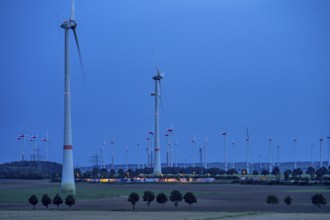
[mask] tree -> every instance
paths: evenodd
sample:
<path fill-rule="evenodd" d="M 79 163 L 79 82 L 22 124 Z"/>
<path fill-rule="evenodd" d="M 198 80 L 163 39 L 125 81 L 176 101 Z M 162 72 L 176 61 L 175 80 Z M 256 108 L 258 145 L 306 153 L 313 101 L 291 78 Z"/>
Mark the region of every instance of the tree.
<path fill-rule="evenodd" d="M 46 194 L 43 194 L 42 200 L 42 204 L 48 209 L 48 205 L 52 203 L 52 201 L 50 197 Z"/>
<path fill-rule="evenodd" d="M 173 190 L 171 193 L 170 198 L 170 200 L 172 203 L 173 201 L 175 206 L 177 209 L 178 203 L 182 201 L 182 193 L 181 195 L 180 191 L 176 190 Z"/>
<path fill-rule="evenodd" d="M 312 167 L 308 167 L 306 171 L 306 174 L 309 174 L 311 179 L 313 179 L 311 180 L 315 179 L 315 176 L 316 172 L 314 168 Z"/>
<path fill-rule="evenodd" d="M 74 171 L 74 178 L 77 179 L 81 179 L 82 178 L 82 174 L 80 168 L 75 168 Z"/>
<path fill-rule="evenodd" d="M 266 198 L 266 202 L 274 207 L 274 205 L 279 203 L 279 202 L 278 198 L 274 195 L 268 195 Z"/>
<path fill-rule="evenodd" d="M 84 172 L 82 177 L 85 179 L 88 179 L 92 177 L 92 175 L 91 171 L 88 171 Z"/>
<path fill-rule="evenodd" d="M 298 178 L 299 177 L 300 178 L 303 173 L 301 169 L 302 168 L 298 168 L 296 169 L 295 169 L 292 171 L 292 175 L 294 179 Z"/>
<path fill-rule="evenodd" d="M 156 198 L 157 203 L 160 203 L 162 206 L 163 208 L 164 205 L 168 200 L 167 196 L 163 193 L 159 193 Z"/>
<path fill-rule="evenodd" d="M 323 176 L 327 174 L 328 172 L 328 170 L 324 167 L 319 168 L 316 172 L 316 174 L 319 181 L 320 179 L 321 183 L 323 179 Z"/>
<path fill-rule="evenodd" d="M 261 172 L 261 174 L 265 176 L 268 175 L 269 175 L 269 171 L 265 169 L 264 168 Z"/>
<path fill-rule="evenodd" d="M 290 196 L 286 196 L 284 199 L 285 204 L 289 206 L 290 205 L 292 204 L 292 198 Z"/>
<path fill-rule="evenodd" d="M 256 170 L 254 170 L 253 173 L 253 175 L 259 175 L 259 172 Z"/>
<path fill-rule="evenodd" d="M 114 169 L 111 169 L 109 175 L 109 177 L 113 178 L 115 176 L 116 172 Z"/>
<path fill-rule="evenodd" d="M 320 206 L 325 206 L 327 203 L 325 197 L 321 194 L 316 194 L 312 196 L 311 199 L 313 204 L 320 208 L 322 207 Z"/>
<path fill-rule="evenodd" d="M 288 180 L 290 176 L 292 173 L 293 172 L 289 169 L 287 170 L 285 170 L 284 174 L 285 180 Z"/>
<path fill-rule="evenodd" d="M 57 207 L 58 209 L 60 205 L 63 204 L 63 201 L 59 194 L 56 194 L 56 195 L 53 200 L 53 204 L 58 206 Z"/>
<path fill-rule="evenodd" d="M 35 205 L 38 203 L 38 199 L 36 195 L 34 195 L 34 194 L 30 196 L 29 200 L 28 200 L 31 205 L 33 205 L 33 209 L 35 209 Z"/>
<path fill-rule="evenodd" d="M 108 176 L 108 170 L 106 168 L 102 168 L 99 172 L 100 172 L 100 178 L 107 178 Z"/>
<path fill-rule="evenodd" d="M 65 204 L 69 206 L 71 209 L 71 206 L 75 204 L 75 199 L 72 195 L 68 195 L 65 200 Z"/>
<path fill-rule="evenodd" d="M 135 205 L 139 200 L 140 197 L 139 197 L 138 193 L 134 192 L 130 193 L 128 200 L 133 206 L 133 210 L 135 210 Z"/>
<path fill-rule="evenodd" d="M 280 171 L 279 167 L 274 167 L 273 172 L 272 170 L 272 174 L 276 176 L 280 175 Z"/>
<path fill-rule="evenodd" d="M 232 168 L 228 170 L 227 173 L 229 175 L 237 175 L 238 173 L 238 171 L 234 168 Z"/>
<path fill-rule="evenodd" d="M 118 178 L 124 178 L 125 176 L 125 171 L 123 169 L 119 169 L 117 172 L 118 176 Z"/>
<path fill-rule="evenodd" d="M 155 197 L 154 193 L 151 191 L 144 191 L 143 200 L 144 201 L 148 202 L 147 203 L 147 206 L 150 206 L 150 204 L 153 200 L 154 202 Z"/>
<path fill-rule="evenodd" d="M 91 177 L 94 178 L 99 178 L 99 174 L 100 170 L 98 167 L 94 167 L 91 172 Z"/>
<path fill-rule="evenodd" d="M 189 204 L 189 206 L 194 203 L 197 203 L 197 200 L 195 196 L 192 192 L 188 192 L 184 195 L 183 199 L 184 197 L 185 202 Z"/>

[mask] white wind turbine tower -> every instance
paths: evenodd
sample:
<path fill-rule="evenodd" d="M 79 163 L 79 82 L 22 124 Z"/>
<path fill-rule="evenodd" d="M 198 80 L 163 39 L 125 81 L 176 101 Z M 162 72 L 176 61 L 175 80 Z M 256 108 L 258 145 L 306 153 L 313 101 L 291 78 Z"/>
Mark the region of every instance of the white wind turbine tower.
<path fill-rule="evenodd" d="M 207 155 L 206 150 L 208 142 L 208 140 L 209 139 L 205 138 L 204 145 L 204 166 L 205 170 L 207 167 Z"/>
<path fill-rule="evenodd" d="M 248 128 L 246 128 L 247 135 L 246 139 L 247 155 L 247 162 L 246 169 L 248 174 L 251 172 L 249 171 L 250 165 L 250 139 L 249 135 Z"/>
<path fill-rule="evenodd" d="M 227 156 L 226 141 L 226 137 L 227 133 L 226 129 L 224 129 L 226 130 L 221 133 L 224 137 L 224 161 L 225 171 L 229 170 L 228 169 L 227 164 Z"/>
<path fill-rule="evenodd" d="M 322 152 L 323 138 L 320 138 L 320 168 L 323 167 L 322 156 Z"/>
<path fill-rule="evenodd" d="M 19 157 L 20 155 L 20 160 L 23 161 L 25 160 L 24 156 L 25 140 L 26 135 L 22 133 L 17 137 L 17 141 L 18 140 L 22 142 L 21 147 L 20 153 Z"/>
<path fill-rule="evenodd" d="M 294 169 L 297 169 L 296 156 L 296 148 L 297 140 L 296 139 L 292 140 L 294 141 Z"/>
<path fill-rule="evenodd" d="M 272 171 L 272 140 L 273 139 L 269 138 L 269 173 L 273 172 Z"/>
<path fill-rule="evenodd" d="M 191 141 L 192 145 L 192 167 L 195 167 L 195 156 L 194 152 L 195 148 L 195 144 L 196 140 L 195 139 L 195 135 Z"/>
<path fill-rule="evenodd" d="M 156 175 L 160 175 L 162 174 L 161 165 L 160 148 L 159 135 L 159 119 L 158 102 L 161 101 L 160 96 L 160 92 L 161 88 L 160 87 L 161 83 L 160 82 L 163 77 L 158 68 L 157 67 L 157 72 L 155 76 L 154 75 L 153 80 L 155 80 L 155 92 L 150 95 L 155 96 L 155 123 L 154 142 L 154 167 L 153 174 Z"/>
<path fill-rule="evenodd" d="M 278 144 L 277 149 L 277 167 L 280 168 L 280 164 L 279 160 L 280 154 L 279 156 L 280 152 L 280 147 Z"/>
<path fill-rule="evenodd" d="M 65 99 L 64 108 L 64 137 L 63 160 L 62 176 L 61 187 L 61 191 L 64 193 L 68 193 L 75 194 L 76 190 L 75 187 L 73 167 L 72 146 L 72 141 L 71 118 L 71 106 L 70 83 L 70 74 L 69 51 L 69 31 L 72 30 L 75 38 L 76 44 L 78 51 L 81 68 L 82 66 L 82 59 L 76 31 L 77 24 L 75 20 L 75 7 L 74 0 L 72 0 L 72 6 L 71 11 L 70 20 L 65 20 L 61 26 L 65 31 L 65 78 L 64 101 Z"/>
<path fill-rule="evenodd" d="M 48 137 L 48 133 L 47 131 L 46 136 L 45 138 L 41 138 L 42 141 L 45 142 L 45 161 L 48 161 L 48 141 L 49 143 Z"/>
<path fill-rule="evenodd" d="M 173 146 L 172 148 L 173 144 L 173 128 L 169 128 L 168 130 L 167 128 L 167 131 L 169 135 L 169 163 L 170 167 L 173 167 Z"/>
<path fill-rule="evenodd" d="M 114 170 L 114 155 L 115 141 L 113 137 L 112 140 L 110 142 L 112 148 L 111 151 L 111 169 Z"/>
<path fill-rule="evenodd" d="M 235 151 L 235 143 L 233 140 L 232 145 L 232 169 L 236 168 L 235 167 L 235 160 L 233 159 L 235 159 L 234 155 Z"/>
<path fill-rule="evenodd" d="M 328 140 L 327 144 L 328 146 L 327 145 L 328 155 L 328 164 L 327 164 L 329 168 L 330 164 L 330 135 L 328 137 L 327 135 L 327 140 Z"/>

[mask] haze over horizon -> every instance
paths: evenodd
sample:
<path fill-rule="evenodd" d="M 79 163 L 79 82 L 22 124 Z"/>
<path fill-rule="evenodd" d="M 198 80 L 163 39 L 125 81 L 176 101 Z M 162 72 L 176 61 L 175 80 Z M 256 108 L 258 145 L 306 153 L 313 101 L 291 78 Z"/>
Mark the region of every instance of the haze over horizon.
<path fill-rule="evenodd" d="M 179 144 L 173 148 L 179 162 L 190 162 L 192 155 L 191 139 L 196 136 L 195 162 L 199 161 L 198 148 L 204 146 L 204 139 L 208 138 L 207 157 L 208 162 L 223 162 L 224 156 L 222 131 L 227 130 L 228 162 L 231 154 L 231 143 L 235 141 L 235 161 L 246 161 L 246 127 L 251 139 L 251 162 L 258 162 L 260 155 L 268 162 L 268 139 L 272 138 L 272 146 L 276 155 L 276 146 L 280 146 L 280 161 L 293 161 L 293 139 L 297 140 L 297 161 L 310 161 L 312 143 L 314 161 L 319 161 L 320 138 L 323 138 L 323 160 L 327 161 L 330 130 L 330 2 L 325 0 L 316 1 L 306 0 L 279 1 L 209 0 L 205 1 L 195 0 L 85 1 L 76 0 L 76 16 L 78 36 L 85 67 L 86 80 L 82 80 L 80 67 L 72 33 L 70 46 L 71 74 L 73 152 L 74 164 L 82 166 L 89 165 L 90 156 L 98 152 L 105 140 L 115 139 L 115 164 L 125 164 L 125 150 L 127 146 L 129 163 L 137 163 L 138 144 L 140 144 L 140 160 L 145 163 L 148 132 L 154 127 L 154 99 L 150 94 L 154 89 L 155 62 L 164 74 L 161 93 L 164 109 L 160 114 L 161 162 L 166 163 L 166 140 L 164 136 L 168 127 L 174 127 L 174 139 Z M 2 141 L 0 163 L 19 159 L 20 143 L 16 138 L 21 132 L 29 135 L 38 134 L 39 147 L 44 151 L 44 143 L 39 139 L 49 133 L 49 160 L 62 163 L 63 145 L 64 33 L 60 26 L 64 19 L 69 19 L 71 0 L 47 1 L 1 0 L 0 5 L 0 24 L 3 30 L 0 36 L 0 97 L 2 104 L 0 119 L 0 137 Z M 25 145 L 26 158 L 30 159 L 31 143 L 27 139 Z M 106 164 L 110 163 L 111 147 L 108 143 L 105 156 Z"/>

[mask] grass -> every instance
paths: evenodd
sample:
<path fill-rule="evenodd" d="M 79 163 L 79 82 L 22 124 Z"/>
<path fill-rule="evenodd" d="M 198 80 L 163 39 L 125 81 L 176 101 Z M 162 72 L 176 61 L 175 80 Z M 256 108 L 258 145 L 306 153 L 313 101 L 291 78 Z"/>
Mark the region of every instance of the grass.
<path fill-rule="evenodd" d="M 255 212 L 232 212 L 228 213 L 224 212 L 224 213 L 219 214 L 219 216 L 215 216 L 203 218 L 193 219 L 194 220 L 215 220 L 229 218 L 234 218 L 248 216 L 253 216 L 261 213 Z"/>
<path fill-rule="evenodd" d="M 316 188 L 312 189 L 302 189 L 288 190 L 282 191 L 285 192 L 301 193 L 329 193 L 330 191 L 329 189 L 325 189 Z"/>
<path fill-rule="evenodd" d="M 125 189 L 124 186 L 122 189 L 114 188 L 107 184 L 96 184 L 80 183 L 76 185 L 77 196 L 75 194 L 75 198 L 79 200 L 107 199 L 110 198 L 123 196 L 127 196 L 133 191 L 138 193 L 141 198 L 145 190 L 143 189 L 139 189 L 133 190 L 130 188 Z M 37 187 L 29 185 L 29 186 L 12 189 L 0 190 L 0 202 L 17 202 L 26 203 L 29 197 L 34 193 L 40 201 L 43 194 L 48 194 L 52 199 L 58 193 L 60 192 L 60 185 L 54 185 L 47 186 Z M 163 190 L 152 190 L 156 194 L 163 192 L 169 196 L 172 190 Z M 194 192 L 195 195 L 198 196 L 202 194 L 208 194 L 204 192 Z M 65 195 L 61 195 L 64 200 Z"/>

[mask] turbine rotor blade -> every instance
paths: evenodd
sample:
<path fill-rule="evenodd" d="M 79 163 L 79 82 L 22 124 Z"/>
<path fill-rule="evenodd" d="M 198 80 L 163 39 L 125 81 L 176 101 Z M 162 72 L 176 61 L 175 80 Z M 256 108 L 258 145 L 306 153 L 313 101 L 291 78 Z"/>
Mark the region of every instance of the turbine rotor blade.
<path fill-rule="evenodd" d="M 72 28 L 74 35 L 76 43 L 76 44 L 78 51 L 79 58 L 81 70 L 83 79 L 85 82 L 85 77 L 84 66 L 82 57 L 81 53 L 78 39 L 76 29 L 74 28 Z"/>
<path fill-rule="evenodd" d="M 164 114 L 165 110 L 164 112 L 164 107 L 163 102 L 161 96 L 161 90 L 162 92 L 161 87 L 161 82 L 162 81 L 158 80 L 159 88 L 159 92 L 158 97 L 160 101 L 161 108 Z"/>
<path fill-rule="evenodd" d="M 74 0 L 72 0 L 72 5 L 71 9 L 70 20 L 73 21 L 75 20 L 75 4 Z"/>

